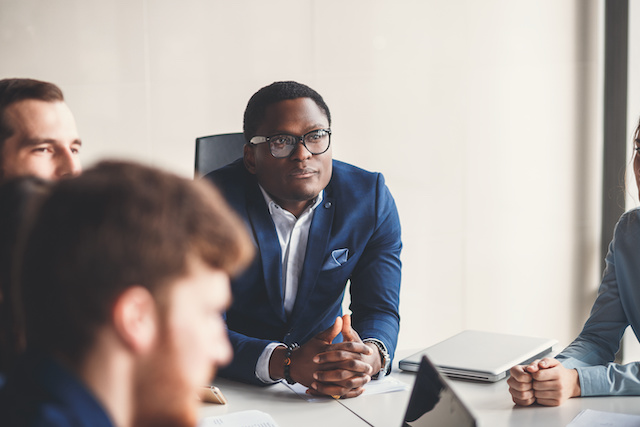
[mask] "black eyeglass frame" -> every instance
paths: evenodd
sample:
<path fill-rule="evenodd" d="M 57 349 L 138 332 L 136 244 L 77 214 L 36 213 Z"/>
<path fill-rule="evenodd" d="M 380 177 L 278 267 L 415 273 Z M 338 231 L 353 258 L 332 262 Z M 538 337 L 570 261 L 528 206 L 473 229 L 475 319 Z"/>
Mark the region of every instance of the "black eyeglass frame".
<path fill-rule="evenodd" d="M 296 144 L 301 143 L 305 148 L 308 151 L 313 155 L 319 155 L 325 153 L 330 148 L 331 144 L 331 136 L 332 132 L 330 128 L 325 128 L 321 129 L 316 129 L 308 132 L 301 136 L 284 133 L 275 134 L 267 137 L 263 136 L 253 136 L 249 142 L 250 145 L 256 146 L 263 143 L 269 143 L 272 138 L 283 136 L 289 136 L 294 138 L 297 140 Z M 327 133 L 329 138 L 329 141 L 326 148 L 322 151 L 317 153 L 310 150 L 307 146 L 305 140 L 307 136 L 319 131 L 323 131 Z M 291 151 L 287 156 L 280 157 L 274 156 L 271 145 L 269 144 L 269 151 L 271 155 L 275 158 L 281 159 L 290 157 L 295 151 L 295 145 L 291 146 L 293 147 Z"/>

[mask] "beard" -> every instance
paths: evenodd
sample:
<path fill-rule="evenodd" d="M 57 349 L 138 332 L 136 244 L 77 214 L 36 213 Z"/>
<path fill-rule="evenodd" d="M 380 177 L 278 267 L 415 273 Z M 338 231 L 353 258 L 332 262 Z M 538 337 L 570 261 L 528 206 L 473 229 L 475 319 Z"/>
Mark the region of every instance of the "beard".
<path fill-rule="evenodd" d="M 181 364 L 175 346 L 176 341 L 166 329 L 159 334 L 159 342 L 156 349 L 143 361 L 141 361 L 136 372 L 135 406 L 134 425 L 138 427 L 192 427 L 197 424 L 199 403 L 197 396 L 197 391 L 185 378 L 181 370 Z"/>

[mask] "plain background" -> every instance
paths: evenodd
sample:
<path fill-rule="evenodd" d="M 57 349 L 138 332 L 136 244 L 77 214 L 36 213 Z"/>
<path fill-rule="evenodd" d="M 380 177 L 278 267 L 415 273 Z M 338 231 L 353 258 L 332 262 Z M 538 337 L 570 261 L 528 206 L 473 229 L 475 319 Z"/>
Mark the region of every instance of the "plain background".
<path fill-rule="evenodd" d="M 293 79 L 310 85 L 323 95 L 332 112 L 334 157 L 384 174 L 398 205 L 403 228 L 402 322 L 399 348 L 422 348 L 467 328 L 556 338 L 565 345 L 577 334 L 594 299 L 600 276 L 599 238 L 602 134 L 603 0 L 237 0 L 101 0 L 0 0 L 0 77 L 31 77 L 59 83 L 77 120 L 83 143 L 82 161 L 86 167 L 103 158 L 133 159 L 193 177 L 194 139 L 199 136 L 240 131 L 245 104 L 254 92 L 273 81 Z M 628 145 L 640 111 L 638 55 L 630 57 Z M 630 24 L 630 52 L 639 47 L 638 25 Z M 640 18 L 637 3 L 631 2 L 632 24 Z M 636 204 L 636 188 L 629 188 L 630 206 Z"/>

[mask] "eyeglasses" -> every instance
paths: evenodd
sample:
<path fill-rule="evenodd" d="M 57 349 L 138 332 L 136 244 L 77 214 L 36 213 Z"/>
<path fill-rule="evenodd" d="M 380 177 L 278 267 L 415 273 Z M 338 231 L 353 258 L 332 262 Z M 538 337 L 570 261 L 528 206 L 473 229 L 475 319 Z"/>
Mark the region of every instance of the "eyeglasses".
<path fill-rule="evenodd" d="M 331 129 L 317 129 L 309 132 L 301 136 L 297 136 L 288 134 L 280 134 L 267 137 L 261 136 L 255 136 L 249 141 L 251 145 L 257 145 L 263 143 L 268 142 L 271 155 L 276 158 L 287 158 L 293 153 L 298 142 L 299 142 L 313 155 L 317 155 L 322 154 L 328 150 L 330 143 Z"/>

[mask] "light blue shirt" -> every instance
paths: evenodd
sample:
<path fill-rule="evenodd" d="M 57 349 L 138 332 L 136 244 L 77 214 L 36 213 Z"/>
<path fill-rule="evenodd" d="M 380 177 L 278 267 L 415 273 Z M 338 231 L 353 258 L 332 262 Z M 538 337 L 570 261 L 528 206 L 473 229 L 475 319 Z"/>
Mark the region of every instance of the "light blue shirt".
<path fill-rule="evenodd" d="M 640 333 L 640 207 L 624 213 L 615 228 L 614 237 L 609 246 L 605 269 L 597 298 L 592 308 L 590 316 L 579 336 L 556 357 L 567 368 L 575 368 L 579 375 L 582 396 L 613 395 L 640 395 L 640 362 L 634 362 L 624 365 L 612 363 L 619 348 L 621 337 L 629 324 L 638 338 Z"/>

